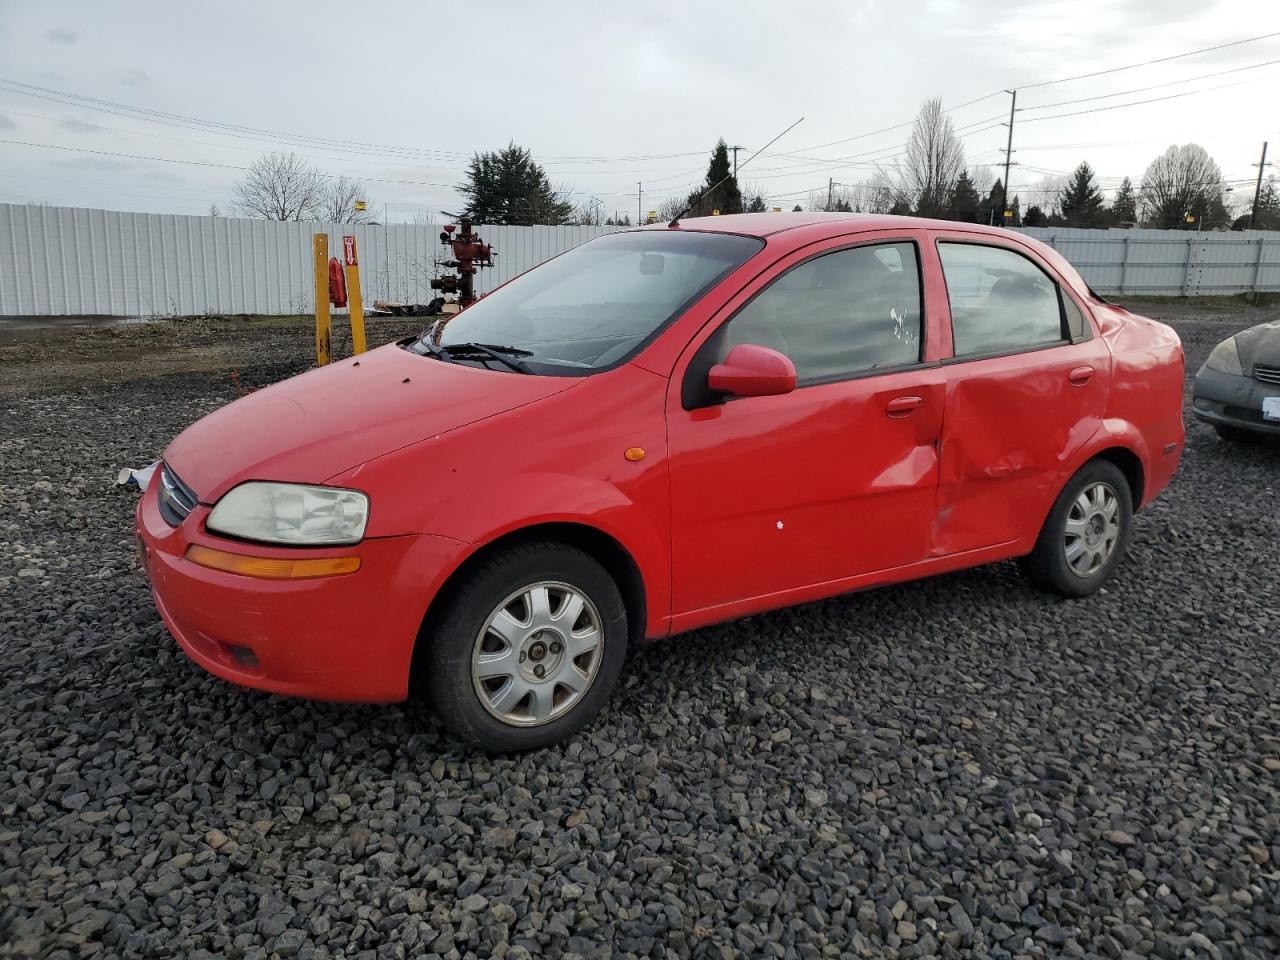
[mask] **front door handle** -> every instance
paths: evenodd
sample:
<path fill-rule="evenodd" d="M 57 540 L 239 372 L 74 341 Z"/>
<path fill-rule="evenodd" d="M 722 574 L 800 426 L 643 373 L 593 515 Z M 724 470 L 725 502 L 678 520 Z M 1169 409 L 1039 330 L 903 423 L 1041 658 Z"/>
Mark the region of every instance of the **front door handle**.
<path fill-rule="evenodd" d="M 1094 369 L 1089 366 L 1081 366 L 1070 371 L 1068 379 L 1070 384 L 1077 387 L 1086 385 L 1092 377 L 1094 373 Z"/>
<path fill-rule="evenodd" d="M 886 407 L 886 413 L 889 417 L 900 418 L 908 416 L 923 404 L 922 398 L 915 396 L 902 396 L 889 401 Z"/>

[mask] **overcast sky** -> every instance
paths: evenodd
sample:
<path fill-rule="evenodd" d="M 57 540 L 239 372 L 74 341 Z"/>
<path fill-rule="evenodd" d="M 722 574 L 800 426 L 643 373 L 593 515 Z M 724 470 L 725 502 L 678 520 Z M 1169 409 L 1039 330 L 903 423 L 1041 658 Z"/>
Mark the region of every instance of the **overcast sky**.
<path fill-rule="evenodd" d="M 631 2 L 350 3 L 220 0 L 216 3 L 0 0 L 0 201 L 204 214 L 214 202 L 225 211 L 241 168 L 271 149 L 294 150 L 328 173 L 366 178 L 367 196 L 396 222 L 460 207 L 456 185 L 471 153 L 515 142 L 530 148 L 556 184 L 635 216 L 637 181 L 644 181 L 643 210 L 689 188 L 705 174 L 707 153 L 719 137 L 746 147 L 742 160 L 803 114 L 806 120 L 740 174 L 787 209 L 813 189 L 867 179 L 872 161 L 900 152 L 908 127 L 863 135 L 911 120 L 924 99 L 939 95 L 952 111 L 970 165 L 1002 163 L 1009 99 L 1003 88 L 1021 87 L 1014 135 L 1015 191 L 1089 160 L 1107 189 L 1129 174 L 1137 183 L 1149 161 L 1171 143 L 1199 142 L 1217 159 L 1237 201 L 1249 202 L 1261 141 L 1270 139 L 1280 171 L 1280 36 L 1157 64 L 1054 85 L 1031 85 L 1280 31 L 1280 4 L 1255 0 L 1076 0 L 1065 2 L 922 0 Z M 188 118 L 156 122 L 109 103 Z M 1119 109 L 1096 108 L 1189 94 Z M 109 102 L 93 107 L 66 94 Z"/>

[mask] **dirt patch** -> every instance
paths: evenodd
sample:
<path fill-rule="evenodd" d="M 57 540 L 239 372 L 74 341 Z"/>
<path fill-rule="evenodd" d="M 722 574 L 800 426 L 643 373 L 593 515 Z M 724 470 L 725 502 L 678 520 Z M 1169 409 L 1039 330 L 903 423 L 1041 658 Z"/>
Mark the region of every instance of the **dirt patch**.
<path fill-rule="evenodd" d="M 108 383 L 118 383 L 182 373 L 227 374 L 250 371 L 265 364 L 279 370 L 282 358 L 299 372 L 314 361 L 314 323 L 311 317 L 212 317 L 141 324 L 85 325 L 73 322 L 0 330 L 0 398 Z M 365 321 L 370 348 L 419 332 L 424 323 L 421 319 L 378 318 Z M 336 358 L 351 354 L 350 328 L 343 317 L 333 322 L 333 347 Z"/>

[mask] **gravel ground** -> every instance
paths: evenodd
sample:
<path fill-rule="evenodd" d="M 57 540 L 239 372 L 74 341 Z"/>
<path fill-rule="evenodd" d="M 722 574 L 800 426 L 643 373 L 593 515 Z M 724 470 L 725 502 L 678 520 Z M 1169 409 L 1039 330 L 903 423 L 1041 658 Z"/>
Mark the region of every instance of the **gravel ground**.
<path fill-rule="evenodd" d="M 1033 591 L 1008 563 L 726 624 L 638 650 L 610 707 L 588 733 L 561 747 L 508 759 L 472 754 L 445 736 L 422 706 L 357 708 L 292 701 L 238 689 L 202 673 L 168 639 L 133 563 L 130 497 L 108 485 L 118 466 L 148 462 L 187 422 L 233 398 L 231 364 L 249 386 L 302 370 L 310 344 L 304 326 L 202 324 L 35 340 L 0 348 L 0 380 L 24 385 L 0 396 L 0 631 L 7 664 L 0 687 L 0 956 L 375 957 L 457 956 L 1268 957 L 1280 956 L 1279 450 L 1226 445 L 1193 421 L 1183 466 L 1169 492 L 1138 519 L 1131 556 L 1104 595 L 1069 603 Z M 1184 338 L 1193 372 L 1219 338 L 1277 312 L 1160 304 L 1139 308 L 1172 321 Z M 189 355 L 195 372 L 172 372 Z"/>

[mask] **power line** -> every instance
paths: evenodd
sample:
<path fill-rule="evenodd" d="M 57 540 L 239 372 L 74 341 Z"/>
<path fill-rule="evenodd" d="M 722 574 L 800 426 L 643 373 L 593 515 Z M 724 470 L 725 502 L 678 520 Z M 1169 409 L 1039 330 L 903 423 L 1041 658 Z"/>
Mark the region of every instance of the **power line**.
<path fill-rule="evenodd" d="M 1273 77 L 1265 77 L 1225 84 L 1197 90 L 1189 91 L 1120 104 L 1111 105 L 1083 110 L 1044 116 L 1024 118 L 1022 122 L 1027 123 L 1096 113 L 1176 99 L 1255 82 L 1259 79 L 1266 80 L 1277 79 Z"/>
<path fill-rule="evenodd" d="M 245 166 L 193 160 L 138 155 L 53 144 L 49 144 L 9 139 L 0 139 L 0 144 L 6 144 L 74 152 L 128 159 L 170 163 L 244 171 L 250 168 Z M 416 181 L 350 176 L 351 179 L 374 183 L 387 183 L 391 184 L 456 188 L 456 184 L 422 181 Z M 317 175 L 326 179 L 338 179 L 341 175 L 318 173 Z"/>
<path fill-rule="evenodd" d="M 1020 85 L 1019 89 L 1025 90 L 1120 72 L 1175 60 L 1280 36 L 1280 31 L 1277 31 L 1172 55 L 1131 64 L 1058 79 Z"/>
<path fill-rule="evenodd" d="M 472 153 L 429 148 L 410 147 L 289 133 L 245 125 L 228 123 L 171 113 L 68 92 L 0 77 L 0 88 L 7 88 L 9 92 L 124 117 L 238 138 L 332 149 L 339 148 L 353 152 L 466 161 L 471 159 Z M 538 157 L 540 162 L 555 164 L 570 162 L 598 163 L 637 162 L 698 156 L 706 152 L 700 150 L 665 154 L 612 156 L 572 155 Z"/>
<path fill-rule="evenodd" d="M 1280 64 L 1280 59 L 1274 59 L 1260 63 L 1206 74 L 1195 77 L 1187 78 L 1119 92 L 1037 105 L 1021 108 L 1023 110 L 1038 110 L 1135 94 L 1210 78 Z"/>
<path fill-rule="evenodd" d="M 793 152 L 775 154 L 775 156 L 786 157 L 797 157 L 806 152 L 850 142 L 904 127 L 911 126 L 915 121 L 915 119 L 831 142 L 800 148 Z M 996 91 L 951 107 L 945 108 L 942 113 L 950 113 L 1001 94 L 1005 91 Z"/>

